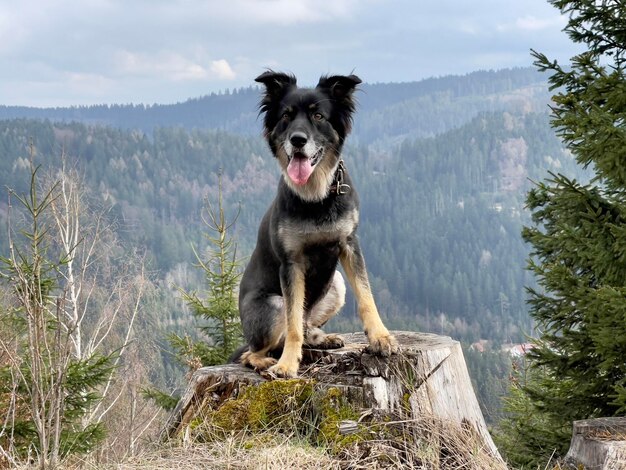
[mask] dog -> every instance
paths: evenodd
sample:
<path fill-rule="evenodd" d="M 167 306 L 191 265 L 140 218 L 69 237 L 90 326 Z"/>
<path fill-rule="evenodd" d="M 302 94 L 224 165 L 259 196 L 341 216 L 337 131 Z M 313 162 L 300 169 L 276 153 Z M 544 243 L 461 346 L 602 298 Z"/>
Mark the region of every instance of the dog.
<path fill-rule="evenodd" d="M 346 288 L 343 278 L 337 267 L 340 262 L 358 301 L 359 312 L 369 343 L 369 351 L 385 357 L 397 352 L 398 345 L 381 320 L 373 298 L 356 231 L 359 220 L 359 198 L 340 154 L 345 140 L 350 131 L 355 107 L 354 93 L 361 81 L 357 76 L 322 76 L 315 88 L 298 88 L 295 76 L 268 70 L 255 79 L 265 87 L 259 107 L 263 120 L 264 136 L 282 171 L 276 196 L 261 221 L 256 246 L 242 276 L 239 294 L 239 309 L 246 345 L 234 354 L 233 359 L 272 377 L 289 378 L 297 376 L 303 346 L 327 349 L 343 347 L 343 340 L 337 335 L 324 333 L 320 328 L 344 306 Z"/>

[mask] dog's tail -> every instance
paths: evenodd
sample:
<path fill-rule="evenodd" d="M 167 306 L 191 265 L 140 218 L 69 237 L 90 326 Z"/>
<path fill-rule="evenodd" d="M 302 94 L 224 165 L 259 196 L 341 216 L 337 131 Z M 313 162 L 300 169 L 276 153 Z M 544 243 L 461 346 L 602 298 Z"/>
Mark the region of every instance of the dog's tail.
<path fill-rule="evenodd" d="M 230 356 L 229 361 L 229 363 L 240 363 L 241 361 L 241 357 L 243 354 L 249 350 L 249 345 L 245 344 L 241 346 Z"/>

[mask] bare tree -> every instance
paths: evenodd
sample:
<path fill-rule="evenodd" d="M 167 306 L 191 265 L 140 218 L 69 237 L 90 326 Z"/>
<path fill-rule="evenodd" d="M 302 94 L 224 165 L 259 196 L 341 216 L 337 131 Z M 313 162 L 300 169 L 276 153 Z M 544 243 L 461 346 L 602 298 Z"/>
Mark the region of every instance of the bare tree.
<path fill-rule="evenodd" d="M 22 228 L 13 219 L 9 221 L 10 254 L 3 261 L 2 277 L 10 293 L 7 307 L 0 310 L 0 331 L 17 331 L 15 335 L 0 335 L 0 374 L 11 378 L 0 385 L 0 409 L 6 410 L 0 418 L 0 458 L 7 460 L 28 457 L 38 460 L 40 468 L 54 467 L 65 454 L 90 451 L 103 437 L 103 421 L 127 394 L 132 400 L 132 391 L 121 382 L 117 372 L 131 348 L 135 327 L 142 311 L 142 299 L 151 284 L 145 272 L 143 257 L 123 250 L 117 239 L 106 208 L 95 210 L 78 172 L 64 165 L 53 177 L 39 178 L 38 169 L 32 165 L 34 151 L 31 146 L 31 185 L 29 195 L 10 194 L 10 213 L 18 213 L 11 203 L 17 199 L 24 210 Z M 130 444 L 136 441 L 136 433 L 131 433 Z"/>

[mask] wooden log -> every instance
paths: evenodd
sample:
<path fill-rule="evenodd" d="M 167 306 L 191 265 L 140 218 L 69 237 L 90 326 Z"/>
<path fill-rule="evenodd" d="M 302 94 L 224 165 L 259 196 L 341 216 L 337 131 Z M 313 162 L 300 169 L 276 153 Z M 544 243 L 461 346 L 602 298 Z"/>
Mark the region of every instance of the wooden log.
<path fill-rule="evenodd" d="M 575 421 L 573 425 L 573 433 L 570 448 L 565 458 L 565 464 L 570 468 L 576 469 L 581 468 L 588 470 L 621 470 L 626 469 L 626 417 L 612 417 Z"/>
<path fill-rule="evenodd" d="M 416 419 L 422 416 L 431 416 L 456 423 L 466 428 L 470 427 L 490 453 L 499 459 L 499 454 L 488 431 L 472 387 L 460 344 L 448 337 L 424 333 L 396 331 L 395 335 L 402 352 L 387 359 L 367 353 L 367 337 L 361 333 L 341 335 L 345 343 L 343 348 L 332 350 L 304 349 L 299 376 L 313 380 L 317 388 L 337 387 L 350 403 L 362 409 L 410 412 L 408 418 Z M 192 418 L 199 405 L 209 400 L 216 407 L 226 400 L 236 397 L 242 389 L 266 381 L 258 373 L 239 365 L 227 365 L 201 368 L 194 373 L 188 388 L 167 422 L 165 432 L 166 436 L 172 436 L 182 431 Z"/>
<path fill-rule="evenodd" d="M 186 428 L 204 402 L 209 401 L 217 406 L 229 398 L 237 397 L 242 389 L 248 386 L 258 384 L 266 381 L 260 375 L 252 370 L 237 364 L 227 364 L 223 365 L 200 368 L 194 372 L 185 392 L 181 397 L 177 405 L 166 422 L 162 438 L 170 438 Z"/>

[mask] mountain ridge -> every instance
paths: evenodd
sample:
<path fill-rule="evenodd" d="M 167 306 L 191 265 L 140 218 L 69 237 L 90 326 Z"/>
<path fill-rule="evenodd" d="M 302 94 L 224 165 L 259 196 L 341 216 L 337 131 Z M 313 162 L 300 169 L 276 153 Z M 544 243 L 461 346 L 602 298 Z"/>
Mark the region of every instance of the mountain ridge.
<path fill-rule="evenodd" d="M 502 95 L 504 101 L 511 101 L 507 93 L 527 89 L 527 97 L 517 96 L 535 108 L 548 102 L 544 77 L 533 68 L 513 68 L 494 71 L 478 71 L 463 75 L 453 75 L 410 82 L 363 84 L 358 94 L 359 115 L 354 128 L 352 138 L 366 144 L 374 143 L 371 138 L 372 130 L 383 123 L 388 127 L 386 133 L 393 141 L 411 135 L 406 129 L 426 127 L 414 136 L 433 135 L 462 124 L 478 112 L 509 108 L 510 103 L 500 103 L 496 96 Z M 257 108 L 260 90 L 256 87 L 251 86 L 229 92 L 215 93 L 172 104 L 117 104 L 44 108 L 0 105 L 0 119 L 28 118 L 33 119 L 47 119 L 57 122 L 82 122 L 89 125 L 103 125 L 125 129 L 136 129 L 151 133 L 158 127 L 208 128 L 224 130 L 243 135 L 258 135 L 260 131 Z M 458 105 L 455 111 L 456 118 L 440 109 L 429 110 L 432 100 L 424 98 L 437 94 Z M 426 117 L 430 111 L 443 114 L 420 121 L 418 116 L 408 110 L 401 103 L 416 100 L 408 105 L 410 109 L 421 109 Z M 467 99 L 473 97 L 488 97 L 482 100 Z M 388 140 L 383 139 L 382 145 L 388 144 Z M 427 124 L 440 123 L 433 126 Z"/>

